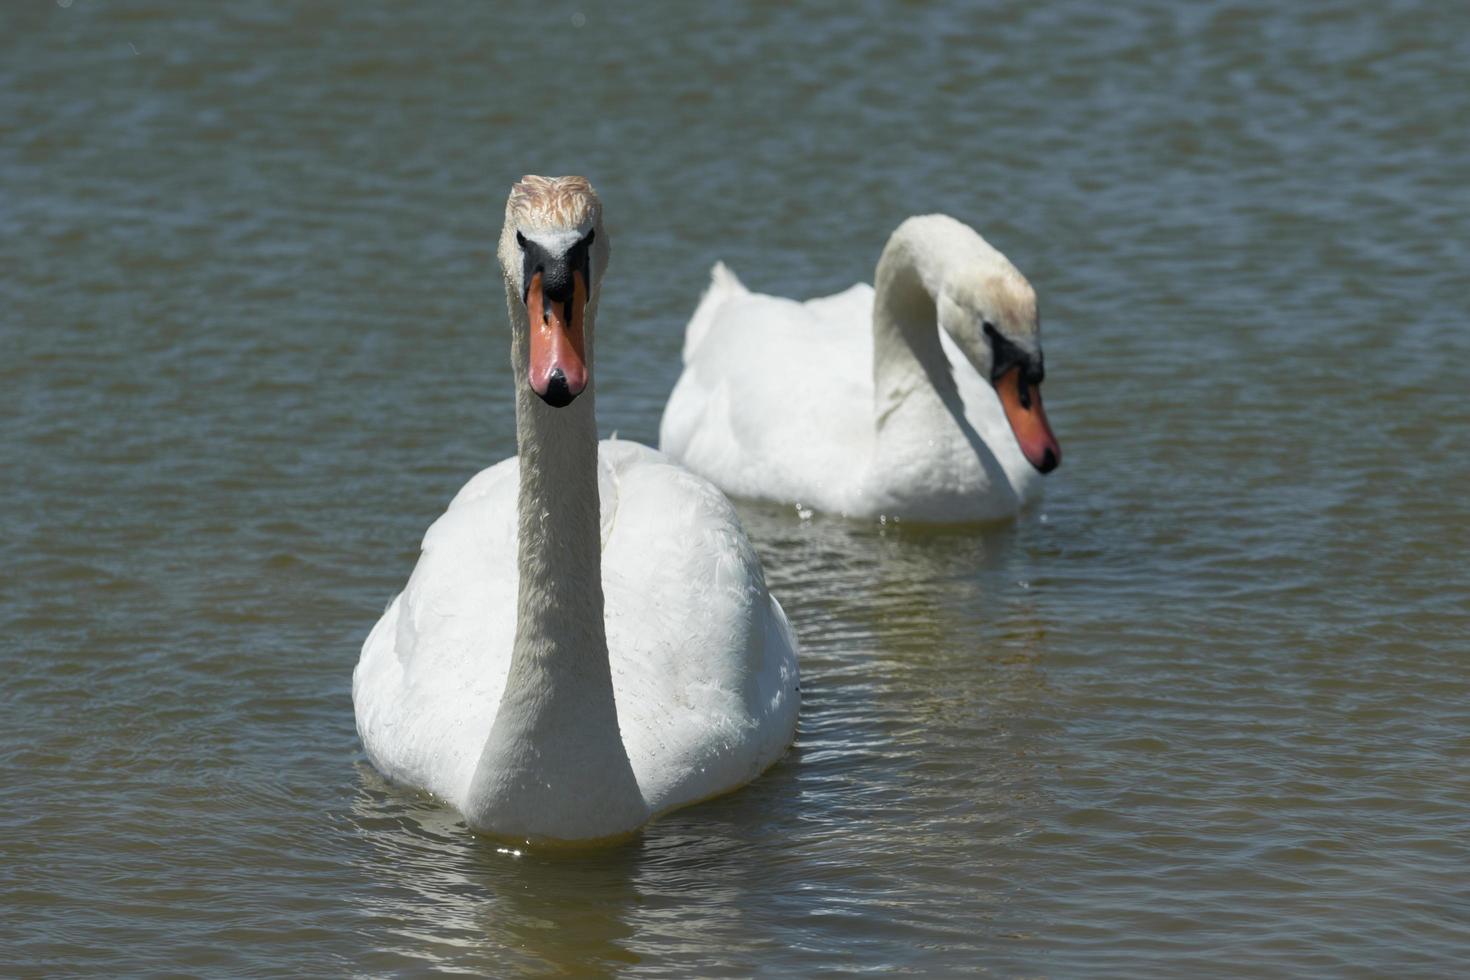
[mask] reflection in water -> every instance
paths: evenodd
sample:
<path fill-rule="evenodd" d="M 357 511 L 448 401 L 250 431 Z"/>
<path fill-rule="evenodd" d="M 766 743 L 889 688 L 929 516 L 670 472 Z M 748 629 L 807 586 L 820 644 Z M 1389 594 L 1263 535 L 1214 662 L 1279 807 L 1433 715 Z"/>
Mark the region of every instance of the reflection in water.
<path fill-rule="evenodd" d="M 375 882 L 363 913 L 380 921 L 397 942 L 378 941 L 381 954 L 392 961 L 500 972 L 508 968 L 528 972 L 600 972 L 641 961 L 646 952 L 676 963 L 727 935 L 732 953 L 749 946 L 760 930 L 738 911 L 750 907 L 754 882 L 769 870 L 750 860 L 749 840 L 771 824 L 767 808 L 780 805 L 780 796 L 796 802 L 786 761 L 761 782 L 785 785 L 748 806 L 732 805 L 730 796 L 657 821 L 640 838 L 610 849 L 572 854 L 522 853 L 470 833 L 452 810 L 385 784 L 373 770 L 363 765 L 353 807 L 355 830 L 372 847 L 358 869 Z"/>
<path fill-rule="evenodd" d="M 352 808 L 359 834 L 371 844 L 370 863 L 358 865 L 381 886 L 373 891 L 369 913 L 386 922 L 398 942 L 383 945 L 384 954 L 441 967 L 465 968 L 467 963 L 482 962 L 488 974 L 506 969 L 569 972 L 600 971 L 639 960 L 626 944 L 634 931 L 627 918 L 639 901 L 632 881 L 641 853 L 636 843 L 578 856 L 555 856 L 521 853 L 472 834 L 453 810 L 386 784 L 365 764 Z"/>

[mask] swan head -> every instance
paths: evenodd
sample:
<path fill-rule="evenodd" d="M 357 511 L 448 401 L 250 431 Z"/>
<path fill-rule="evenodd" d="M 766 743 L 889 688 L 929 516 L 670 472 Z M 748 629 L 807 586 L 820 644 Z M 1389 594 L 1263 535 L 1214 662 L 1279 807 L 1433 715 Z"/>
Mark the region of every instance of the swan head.
<path fill-rule="evenodd" d="M 945 283 L 935 304 L 939 326 L 952 338 L 976 371 L 993 385 L 1023 455 L 1042 474 L 1057 468 L 1061 459 L 1060 445 L 1051 430 L 1042 404 L 1040 387 L 1045 375 L 1035 291 L 1023 275 L 998 252 L 993 250 L 995 262 L 989 268 L 969 269 Z"/>
<path fill-rule="evenodd" d="M 552 178 L 528 175 L 514 185 L 507 200 L 505 221 L 497 253 L 511 300 L 513 329 L 525 331 L 515 348 L 525 354 L 526 383 L 546 404 L 559 408 L 569 404 L 589 385 L 591 370 L 591 335 L 599 287 L 609 254 L 606 234 L 602 226 L 600 201 L 587 179 L 579 176 Z"/>

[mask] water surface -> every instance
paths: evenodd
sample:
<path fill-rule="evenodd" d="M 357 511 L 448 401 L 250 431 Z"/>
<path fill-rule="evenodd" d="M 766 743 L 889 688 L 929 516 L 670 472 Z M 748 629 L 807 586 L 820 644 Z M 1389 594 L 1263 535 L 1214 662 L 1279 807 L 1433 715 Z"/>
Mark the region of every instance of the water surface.
<path fill-rule="evenodd" d="M 663 5 L 620 14 L 576 6 L 315 4 L 292 11 L 82 0 L 9 7 L 0 16 L 0 419 L 4 528 L 0 543 L 0 952 L 21 973 L 401 974 L 602 971 L 651 976 L 913 972 L 1038 976 L 1449 975 L 1470 956 L 1470 681 L 1467 677 L 1470 383 L 1470 11 L 1459 5 L 1345 1 L 1286 9 L 1264 2 L 987 4 Z M 1027 272 L 1042 296 L 1049 413 L 1067 454 L 1041 505 L 1009 526 L 963 531 L 855 524 L 757 506 L 741 510 L 803 645 L 803 714 L 797 746 L 745 792 L 663 818 L 629 846 L 574 861 L 508 853 L 467 833 L 453 812 L 384 785 L 366 765 L 353 726 L 349 678 L 365 633 L 410 572 L 422 532 L 473 472 L 515 451 L 503 300 L 492 252 L 509 183 L 526 172 L 589 174 L 604 198 L 615 251 L 602 305 L 598 403 L 602 430 L 651 443 L 677 370 L 683 325 L 716 258 L 761 291 L 809 297 L 867 279 L 887 233 L 907 214 L 943 209 L 973 223 Z"/>

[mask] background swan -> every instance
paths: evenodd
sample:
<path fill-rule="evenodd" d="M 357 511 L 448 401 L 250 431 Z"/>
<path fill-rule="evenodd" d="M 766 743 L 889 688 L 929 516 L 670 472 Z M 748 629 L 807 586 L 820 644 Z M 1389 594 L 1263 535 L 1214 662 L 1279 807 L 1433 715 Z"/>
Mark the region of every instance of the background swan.
<path fill-rule="evenodd" d="M 860 284 L 833 296 L 802 303 L 749 292 L 723 264 L 715 265 L 710 286 L 688 325 L 684 350 L 685 368 L 666 405 L 660 428 L 660 449 L 734 495 L 796 504 L 851 516 L 887 515 L 929 521 L 987 520 L 1009 516 L 1040 493 L 1040 476 L 1060 463 L 1060 450 L 1042 408 L 1039 388 L 1044 372 L 1035 294 L 1023 275 L 972 229 L 944 214 L 909 218 L 892 234 L 880 258 L 873 288 Z"/>
<path fill-rule="evenodd" d="M 585 179 L 525 177 L 510 194 L 499 250 L 511 316 L 519 455 L 483 471 L 466 485 L 425 535 L 422 555 L 404 591 L 394 599 L 364 644 L 353 687 L 358 731 L 372 764 L 395 782 L 428 790 L 459 809 L 472 827 L 491 834 L 537 842 L 584 841 L 625 835 L 659 813 L 736 788 L 777 760 L 793 739 L 799 702 L 795 638 L 729 503 L 715 487 L 644 446 L 596 439 L 592 372 L 598 290 L 609 252 L 597 197 Z"/>

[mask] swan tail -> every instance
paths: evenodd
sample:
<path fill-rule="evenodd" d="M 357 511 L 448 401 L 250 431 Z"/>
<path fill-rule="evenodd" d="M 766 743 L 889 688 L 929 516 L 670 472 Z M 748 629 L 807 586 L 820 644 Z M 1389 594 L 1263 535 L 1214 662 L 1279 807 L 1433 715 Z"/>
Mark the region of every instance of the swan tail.
<path fill-rule="evenodd" d="M 717 311 L 721 305 L 733 297 L 746 294 L 748 290 L 734 273 L 721 261 L 717 261 L 710 271 L 710 282 L 687 326 L 682 356 L 684 362 L 688 363 L 709 331 L 715 319 Z"/>

